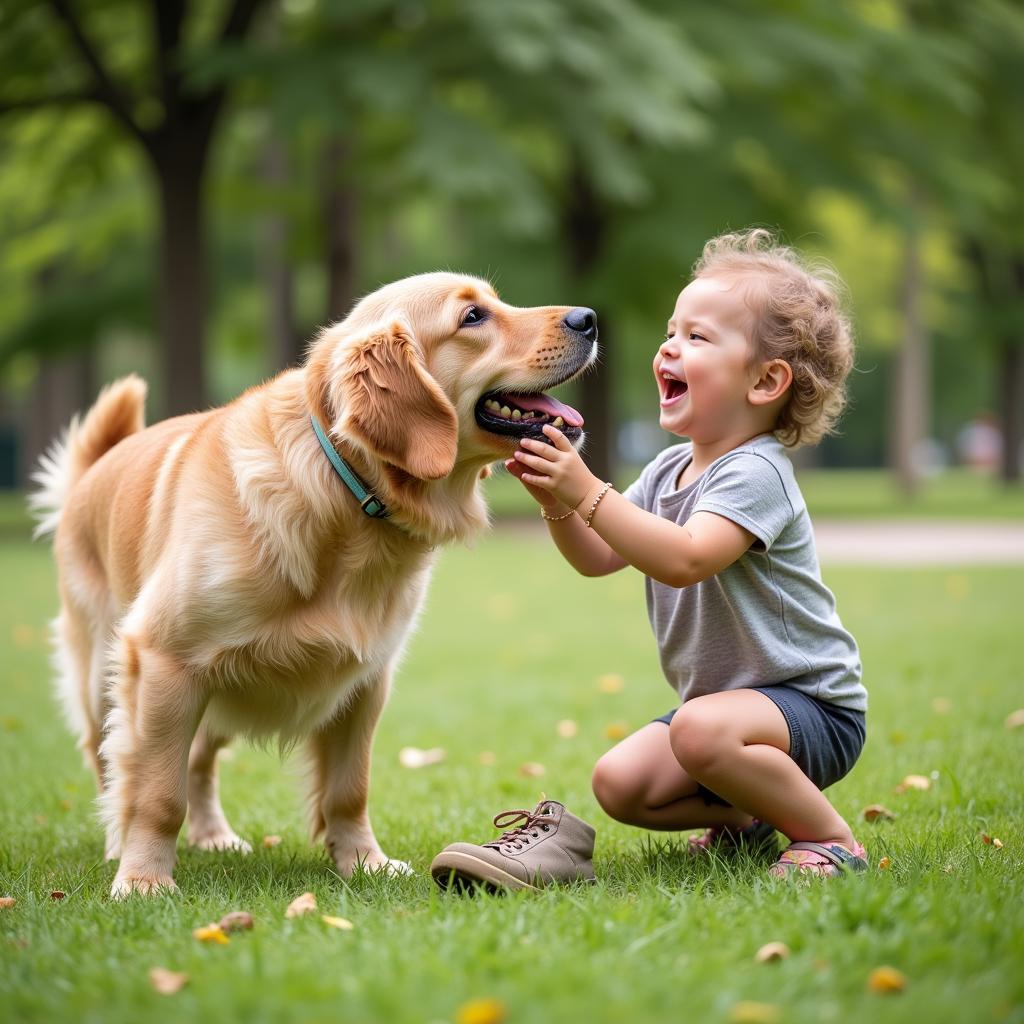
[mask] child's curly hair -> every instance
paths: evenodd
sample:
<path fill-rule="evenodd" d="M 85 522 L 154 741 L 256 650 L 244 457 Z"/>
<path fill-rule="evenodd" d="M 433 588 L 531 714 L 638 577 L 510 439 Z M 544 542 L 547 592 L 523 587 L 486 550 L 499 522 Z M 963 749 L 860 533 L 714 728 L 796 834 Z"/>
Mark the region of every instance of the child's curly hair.
<path fill-rule="evenodd" d="M 768 229 L 757 228 L 723 234 L 708 241 L 693 268 L 694 277 L 734 275 L 744 277 L 745 299 L 754 315 L 754 358 L 758 360 L 780 359 L 788 363 L 794 372 L 789 401 L 783 406 L 773 433 L 787 447 L 813 444 L 832 431 L 846 403 L 845 381 L 853 366 L 854 350 L 850 321 L 839 306 L 844 287 L 836 272 L 826 264 L 810 263 L 791 248 L 780 244 Z"/>

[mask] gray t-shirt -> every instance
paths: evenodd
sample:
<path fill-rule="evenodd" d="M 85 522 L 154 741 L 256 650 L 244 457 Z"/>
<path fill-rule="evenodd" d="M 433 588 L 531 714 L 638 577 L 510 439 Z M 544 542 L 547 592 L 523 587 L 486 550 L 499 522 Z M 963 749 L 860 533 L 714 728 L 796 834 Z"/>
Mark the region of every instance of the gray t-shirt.
<path fill-rule="evenodd" d="M 865 711 L 867 702 L 857 644 L 838 619 L 834 597 L 821 579 L 811 522 L 784 446 L 772 435 L 764 433 L 717 459 L 697 480 L 678 490 L 678 477 L 691 458 L 691 443 L 669 446 L 649 463 L 624 495 L 637 506 L 680 525 L 697 511 L 713 512 L 740 524 L 757 538 L 738 560 L 708 580 L 680 589 L 646 578 L 647 605 L 664 673 L 682 701 L 722 690 L 782 684 L 841 707 Z"/>

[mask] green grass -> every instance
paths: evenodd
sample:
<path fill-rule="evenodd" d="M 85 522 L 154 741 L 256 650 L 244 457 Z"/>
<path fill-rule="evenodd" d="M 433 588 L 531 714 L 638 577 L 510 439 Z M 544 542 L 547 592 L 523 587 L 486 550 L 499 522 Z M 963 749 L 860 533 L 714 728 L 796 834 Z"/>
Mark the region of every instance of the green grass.
<path fill-rule="evenodd" d="M 413 878 L 340 880 L 304 833 L 300 766 L 239 745 L 223 772 L 224 802 L 233 824 L 258 847 L 250 858 L 180 851 L 178 896 L 113 904 L 106 897 L 114 868 L 103 863 L 91 783 L 52 703 L 42 627 L 56 604 L 47 550 L 12 541 L 0 542 L 0 781 L 0 892 L 19 901 L 0 913 L 0 1021 L 302 1021 L 454 1021 L 462 1003 L 481 996 L 503 1001 L 510 1021 L 726 1020 L 740 999 L 771 1003 L 792 1021 L 1024 1021 L 1023 730 L 1007 731 L 1004 717 L 1024 702 L 1020 639 L 1021 570 L 829 571 L 844 619 L 861 642 L 871 700 L 868 747 L 855 772 L 831 791 L 838 808 L 853 820 L 867 803 L 883 802 L 899 815 L 895 822 L 856 825 L 873 865 L 888 855 L 892 868 L 825 884 L 774 883 L 757 863 L 690 862 L 674 837 L 652 838 L 604 818 L 589 791 L 590 765 L 610 745 L 604 730 L 614 722 L 636 727 L 672 705 L 672 694 L 660 678 L 637 575 L 581 580 L 535 539 L 506 532 L 443 555 L 424 617 L 378 735 L 371 807 L 384 849 L 418 869 Z M 491 815 L 504 808 L 532 805 L 542 788 L 598 826 L 597 885 L 499 898 L 449 898 L 436 892 L 425 870 L 433 853 L 454 838 L 489 839 Z M 252 912 L 257 927 L 223 947 L 196 943 L 190 931 L 234 908 Z M 331 931 L 318 919 L 284 920 L 286 903 L 307 888 L 317 894 L 322 912 L 351 918 L 354 931 Z M 407 744 L 447 748 L 446 762 L 420 772 L 400 768 L 396 753 Z M 895 966 L 909 979 L 901 995 L 873 996 L 864 985 L 872 967 Z M 189 973 L 190 984 L 174 997 L 152 992 L 146 974 L 155 964 Z M 794 954 L 781 964 L 755 965 L 754 952 L 771 939 L 789 943 Z M 907 772 L 935 776 L 930 790 L 896 795 L 892 789 Z M 603 694 L 596 681 L 608 672 L 622 675 L 622 693 Z M 529 759 L 547 766 L 542 779 L 520 777 L 517 767 Z M 563 717 L 579 722 L 578 737 L 559 739 L 554 726 Z M 284 837 L 274 850 L 258 846 L 268 832 Z M 982 831 L 1002 838 L 1002 850 L 981 842 Z M 496 754 L 492 767 L 478 762 L 484 749 Z M 949 701 L 948 713 L 933 709 L 935 697 Z"/>

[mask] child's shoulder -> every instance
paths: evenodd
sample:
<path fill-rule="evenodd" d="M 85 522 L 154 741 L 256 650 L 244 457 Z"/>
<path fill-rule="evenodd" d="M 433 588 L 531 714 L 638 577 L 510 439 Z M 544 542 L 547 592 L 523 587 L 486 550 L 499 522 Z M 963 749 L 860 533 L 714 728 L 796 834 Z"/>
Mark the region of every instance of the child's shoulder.
<path fill-rule="evenodd" d="M 795 511 L 804 504 L 793 466 L 785 447 L 773 434 L 762 434 L 727 452 L 712 464 L 706 476 L 709 484 L 713 480 L 723 483 L 726 478 L 733 479 L 739 487 L 759 480 L 772 489 L 780 491 L 780 500 L 783 492 Z"/>

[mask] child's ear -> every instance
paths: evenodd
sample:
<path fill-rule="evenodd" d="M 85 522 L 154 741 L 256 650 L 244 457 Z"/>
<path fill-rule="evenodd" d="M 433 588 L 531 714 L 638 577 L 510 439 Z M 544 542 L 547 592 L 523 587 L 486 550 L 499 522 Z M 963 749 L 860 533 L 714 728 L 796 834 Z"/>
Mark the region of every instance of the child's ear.
<path fill-rule="evenodd" d="M 767 405 L 782 397 L 792 385 L 793 373 L 791 366 L 785 361 L 778 358 L 761 364 L 759 376 L 748 392 L 748 400 L 755 405 Z"/>

